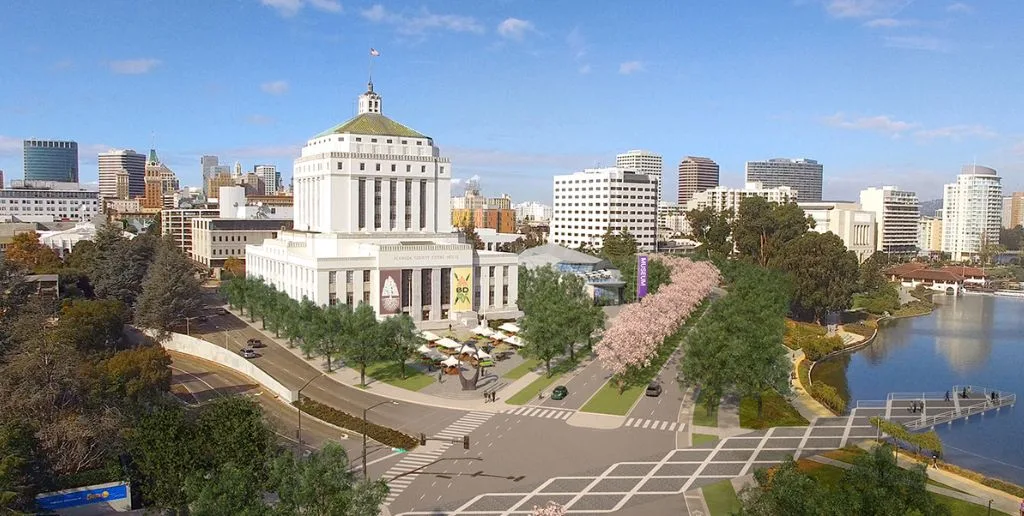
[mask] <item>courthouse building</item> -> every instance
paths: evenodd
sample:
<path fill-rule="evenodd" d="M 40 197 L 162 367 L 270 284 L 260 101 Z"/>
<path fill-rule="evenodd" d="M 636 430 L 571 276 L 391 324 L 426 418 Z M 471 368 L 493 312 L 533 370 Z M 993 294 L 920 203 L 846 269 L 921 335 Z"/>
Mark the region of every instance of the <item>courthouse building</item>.
<path fill-rule="evenodd" d="M 445 327 L 450 319 L 474 322 L 481 315 L 492 319 L 517 316 L 518 257 L 513 254 L 473 249 L 451 226 L 451 163 L 430 138 L 382 115 L 382 98 L 370 85 L 358 99 L 358 115 L 309 139 L 294 163 L 294 227 L 259 245 L 246 245 L 246 274 L 260 278 L 295 299 L 307 298 L 320 305 L 369 303 L 381 317 L 406 312 L 423 327 Z"/>

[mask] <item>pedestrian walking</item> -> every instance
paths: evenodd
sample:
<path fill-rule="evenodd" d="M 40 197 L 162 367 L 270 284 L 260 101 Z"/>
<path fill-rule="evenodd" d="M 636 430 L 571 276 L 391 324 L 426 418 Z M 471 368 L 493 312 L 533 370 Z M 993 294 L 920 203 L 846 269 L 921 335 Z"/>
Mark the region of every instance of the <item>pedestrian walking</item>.
<path fill-rule="evenodd" d="M 948 389 L 945 394 L 945 401 L 947 402 L 951 401 L 950 391 L 949 393 Z"/>
<path fill-rule="evenodd" d="M 933 460 L 932 464 L 935 469 L 939 469 L 938 468 L 937 464 L 938 454 L 933 452 Z"/>
<path fill-rule="evenodd" d="M 484 396 L 484 400 L 486 404 L 489 400 L 489 394 L 486 392 L 484 392 L 483 394 Z"/>

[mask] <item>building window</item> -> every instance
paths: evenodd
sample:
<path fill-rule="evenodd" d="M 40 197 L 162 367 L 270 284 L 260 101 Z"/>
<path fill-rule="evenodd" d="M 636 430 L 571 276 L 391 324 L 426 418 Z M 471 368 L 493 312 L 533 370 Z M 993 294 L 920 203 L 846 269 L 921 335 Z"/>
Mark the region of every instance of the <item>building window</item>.
<path fill-rule="evenodd" d="M 406 167 L 406 172 L 409 173 L 411 172 L 411 165 L 407 164 Z"/>
<path fill-rule="evenodd" d="M 419 229 L 424 229 L 426 225 L 427 188 L 427 184 L 425 180 L 421 180 L 420 185 L 419 224 Z"/>
<path fill-rule="evenodd" d="M 365 169 L 365 163 L 362 163 L 362 161 L 359 165 L 359 169 L 360 171 L 364 171 Z"/>
<path fill-rule="evenodd" d="M 389 229 L 394 229 L 397 225 L 397 181 L 392 178 L 389 182 Z"/>
<path fill-rule="evenodd" d="M 358 179 L 358 226 L 361 230 L 366 227 L 366 190 L 365 179 Z"/>
<path fill-rule="evenodd" d="M 440 173 L 443 174 L 444 174 L 445 170 L 445 168 L 446 167 L 442 166 L 440 168 Z"/>
<path fill-rule="evenodd" d="M 343 163 L 339 161 L 337 164 L 337 168 L 338 170 L 342 170 L 343 168 Z"/>
<path fill-rule="evenodd" d="M 364 284 L 369 282 L 370 281 L 370 277 L 371 271 L 369 270 L 363 270 L 362 272 L 363 280 Z"/>
<path fill-rule="evenodd" d="M 375 166 L 375 171 L 379 172 L 381 170 L 381 166 L 380 163 L 376 163 Z"/>
<path fill-rule="evenodd" d="M 381 179 L 374 179 L 374 229 L 380 229 L 382 224 L 381 219 Z"/>
<path fill-rule="evenodd" d="M 451 268 L 442 268 L 440 277 L 441 281 L 441 304 L 443 305 L 450 304 L 451 296 Z"/>
<path fill-rule="evenodd" d="M 421 288 L 420 305 L 430 305 L 432 294 L 431 269 L 421 269 Z M 444 304 L 443 299 L 441 304 Z"/>
<path fill-rule="evenodd" d="M 425 165 L 421 165 L 421 173 L 425 173 L 426 171 L 426 167 Z"/>
<path fill-rule="evenodd" d="M 329 285 L 335 285 L 336 283 L 336 278 L 337 272 L 335 271 L 329 271 Z"/>

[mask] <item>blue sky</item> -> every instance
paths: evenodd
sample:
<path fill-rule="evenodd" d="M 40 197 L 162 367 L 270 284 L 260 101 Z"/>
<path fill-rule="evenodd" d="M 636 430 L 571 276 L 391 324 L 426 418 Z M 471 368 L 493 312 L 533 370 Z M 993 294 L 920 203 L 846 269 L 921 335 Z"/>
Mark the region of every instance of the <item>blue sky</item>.
<path fill-rule="evenodd" d="M 666 157 L 666 192 L 675 197 L 675 168 L 682 155 L 705 155 L 720 162 L 723 184 L 740 186 L 744 161 L 774 157 L 810 157 L 825 163 L 825 197 L 852 200 L 861 187 L 891 183 L 918 191 L 923 199 L 941 197 L 941 185 L 954 179 L 960 165 L 974 161 L 998 168 L 1007 191 L 1024 189 L 1024 112 L 1021 108 L 1024 2 L 1013 0 L 759 0 L 608 2 L 483 1 L 362 3 L 345 0 L 34 1 L 0 3 L 0 166 L 8 180 L 22 177 L 21 140 L 27 137 L 74 139 L 80 143 L 82 181 L 96 180 L 96 152 L 112 147 L 147 150 L 154 135 L 159 154 L 186 184 L 198 184 L 200 154 L 215 154 L 228 163 L 275 163 L 289 178 L 292 161 L 307 138 L 353 115 L 356 96 L 365 90 L 369 48 L 375 46 L 374 81 L 387 115 L 435 138 L 459 179 L 478 175 L 487 194 L 551 202 L 551 175 L 614 162 L 615 153 L 635 148 L 650 149 Z"/>

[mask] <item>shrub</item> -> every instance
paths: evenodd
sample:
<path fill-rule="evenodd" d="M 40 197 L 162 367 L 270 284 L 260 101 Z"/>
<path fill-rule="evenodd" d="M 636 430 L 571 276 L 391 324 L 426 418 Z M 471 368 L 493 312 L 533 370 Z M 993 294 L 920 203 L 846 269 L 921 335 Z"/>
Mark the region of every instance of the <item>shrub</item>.
<path fill-rule="evenodd" d="M 844 348 L 844 341 L 837 334 L 830 337 L 820 336 L 812 336 L 799 340 L 799 346 L 804 352 L 808 360 L 815 361 L 820 360 L 829 354 Z"/>
<path fill-rule="evenodd" d="M 899 296 L 899 292 L 893 284 L 886 284 L 872 292 L 855 295 L 853 299 L 853 307 L 865 310 L 870 313 L 879 315 L 888 312 L 892 313 L 900 308 Z"/>
<path fill-rule="evenodd" d="M 363 418 L 357 417 L 304 397 L 294 403 L 297 408 L 317 418 L 340 427 L 348 429 L 365 435 L 385 445 L 410 450 L 416 447 L 420 443 L 417 439 L 396 430 L 369 422 L 364 422 Z"/>
<path fill-rule="evenodd" d="M 811 396 L 837 414 L 841 414 L 845 411 L 846 403 L 838 393 L 835 388 L 822 382 L 818 382 L 813 385 L 811 389 Z"/>

